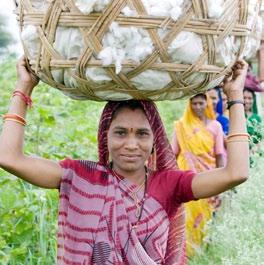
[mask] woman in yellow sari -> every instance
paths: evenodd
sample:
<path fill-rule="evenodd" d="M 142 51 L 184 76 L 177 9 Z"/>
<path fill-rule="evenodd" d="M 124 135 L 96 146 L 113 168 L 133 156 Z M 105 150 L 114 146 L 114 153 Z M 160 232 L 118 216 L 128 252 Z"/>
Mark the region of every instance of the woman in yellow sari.
<path fill-rule="evenodd" d="M 185 170 L 190 169 L 196 172 L 200 172 L 223 166 L 223 155 L 224 151 L 223 138 L 224 140 L 223 133 L 220 123 L 216 121 L 212 103 L 205 94 L 198 94 L 190 99 L 187 107 L 183 116 L 180 120 L 175 122 L 175 127 L 172 142 L 172 147 L 177 159 L 178 165 L 180 169 Z M 187 253 L 188 257 L 192 256 L 199 249 L 206 231 L 206 223 L 211 219 L 215 206 L 212 197 L 211 201 L 206 199 L 191 202 L 185 204 L 186 212 L 186 225 Z"/>

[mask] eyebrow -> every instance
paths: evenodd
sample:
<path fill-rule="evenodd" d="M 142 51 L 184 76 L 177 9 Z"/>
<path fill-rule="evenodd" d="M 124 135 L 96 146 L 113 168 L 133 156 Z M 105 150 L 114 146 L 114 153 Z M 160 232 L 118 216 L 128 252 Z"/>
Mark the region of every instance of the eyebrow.
<path fill-rule="evenodd" d="M 148 128 L 142 127 L 144 128 L 140 127 L 142 128 L 136 128 L 137 131 L 142 131 L 140 132 L 145 131 L 149 132 L 152 131 Z M 124 127 L 120 126 L 116 126 L 112 129 L 117 130 L 117 129 L 124 130 L 129 130 L 129 128 Z"/>

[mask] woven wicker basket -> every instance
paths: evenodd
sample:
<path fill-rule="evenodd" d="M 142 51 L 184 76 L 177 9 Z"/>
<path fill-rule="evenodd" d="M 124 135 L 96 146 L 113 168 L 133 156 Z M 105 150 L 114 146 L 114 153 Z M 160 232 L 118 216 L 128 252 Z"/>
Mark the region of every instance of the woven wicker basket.
<path fill-rule="evenodd" d="M 248 37 L 253 31 L 248 25 L 248 10 L 249 0 L 224 0 L 224 11 L 219 19 L 210 19 L 208 16 L 206 0 L 190 0 L 190 4 L 182 16 L 176 22 L 169 17 L 160 17 L 148 15 L 141 0 L 111 0 L 103 12 L 85 15 L 77 7 L 74 0 L 46 0 L 48 7 L 45 11 L 33 9 L 31 0 L 16 0 L 16 7 L 21 33 L 25 27 L 30 25 L 35 27 L 38 34 L 40 45 L 37 46 L 35 55 L 33 57 L 28 50 L 27 44 L 23 42 L 25 52 L 32 68 L 43 81 L 51 86 L 60 90 L 67 95 L 75 99 L 89 99 L 98 101 L 107 100 L 124 100 L 132 98 L 149 100 L 170 100 L 192 95 L 219 84 L 223 79 L 224 75 L 229 71 L 235 60 L 243 55 Z M 128 60 L 122 61 L 122 67 L 127 70 L 116 74 L 114 65 L 102 65 L 102 61 L 98 59 L 98 55 L 103 48 L 102 40 L 113 22 L 117 22 L 120 26 L 141 28 L 147 31 L 152 41 L 154 49 L 152 53 L 139 62 Z M 191 64 L 173 62 L 168 52 L 168 47 L 181 31 L 194 32 L 202 38 L 203 52 L 195 62 Z M 66 58 L 55 49 L 56 34 L 59 27 L 78 29 L 81 33 L 84 46 L 78 57 Z M 148 70 L 159 71 L 168 75 L 170 79 L 170 83 L 164 83 L 163 87 L 156 89 L 152 87 L 138 87 L 133 78 Z M 224 42 L 226 38 L 232 36 L 238 44 L 231 61 L 225 65 L 218 65 L 216 59 L 216 48 Z M 109 81 L 97 82 L 87 77 L 86 70 L 92 67 L 101 67 L 109 77 Z M 66 72 L 74 82 L 67 84 L 62 80 L 55 80 L 54 75 L 56 71 Z M 126 5 L 137 12 L 136 16 L 125 16 L 121 12 Z M 159 28 L 167 31 L 161 38 L 158 33 Z M 198 73 L 203 77 L 193 80 L 192 76 Z M 261 0 L 256 0 L 256 7 L 260 9 Z"/>

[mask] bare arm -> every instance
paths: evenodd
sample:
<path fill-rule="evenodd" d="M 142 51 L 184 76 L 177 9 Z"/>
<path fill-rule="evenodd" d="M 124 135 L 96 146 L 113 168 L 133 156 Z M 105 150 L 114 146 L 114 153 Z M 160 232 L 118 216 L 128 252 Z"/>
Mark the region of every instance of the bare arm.
<path fill-rule="evenodd" d="M 227 155 L 228 159 L 227 164 L 225 167 L 200 173 L 195 176 L 192 183 L 192 188 L 195 198 L 204 198 L 216 195 L 244 182 L 247 178 L 249 173 L 249 144 L 244 140 L 248 139 L 244 136 L 236 136 L 232 142 L 227 143 Z M 239 100 L 243 100 L 243 91 L 245 79 L 247 71 L 247 64 L 243 61 L 238 61 L 233 68 L 233 73 L 232 77 L 227 78 L 224 84 L 224 88 L 228 96 L 228 101 Z M 243 133 L 247 133 L 246 128 L 246 124 L 244 112 L 244 106 L 241 104 L 235 104 L 230 109 L 230 130 L 229 134 Z"/>
<path fill-rule="evenodd" d="M 216 168 L 220 168 L 224 167 L 224 162 L 223 155 L 222 154 L 218 154 L 217 156 L 216 154 Z"/>
<path fill-rule="evenodd" d="M 55 188 L 59 187 L 60 178 L 62 173 L 62 169 L 58 163 L 45 159 L 27 156 L 23 153 L 24 131 L 24 126 L 13 121 L 4 121 L 3 128 L 0 137 L 0 166 L 5 170 L 35 185 L 46 188 Z M 20 90 L 25 94 L 30 96 L 34 87 L 36 86 L 38 82 L 37 78 L 26 70 L 26 62 L 24 58 L 19 60 L 17 65 L 18 81 L 16 85 L 16 90 Z M 18 95 L 12 98 L 10 107 L 8 113 L 16 114 L 25 118 L 27 106 L 23 100 Z"/>

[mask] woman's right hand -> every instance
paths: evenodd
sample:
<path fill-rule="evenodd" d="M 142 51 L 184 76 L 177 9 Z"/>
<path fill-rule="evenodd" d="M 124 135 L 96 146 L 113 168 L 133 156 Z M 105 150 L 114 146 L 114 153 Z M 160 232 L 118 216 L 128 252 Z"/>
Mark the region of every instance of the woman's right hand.
<path fill-rule="evenodd" d="M 21 91 L 26 94 L 30 96 L 32 92 L 34 87 L 38 84 L 39 80 L 39 78 L 34 74 L 28 70 L 27 64 L 25 56 L 22 56 L 17 63 L 17 75 L 18 81 L 17 79 L 16 89 Z"/>

